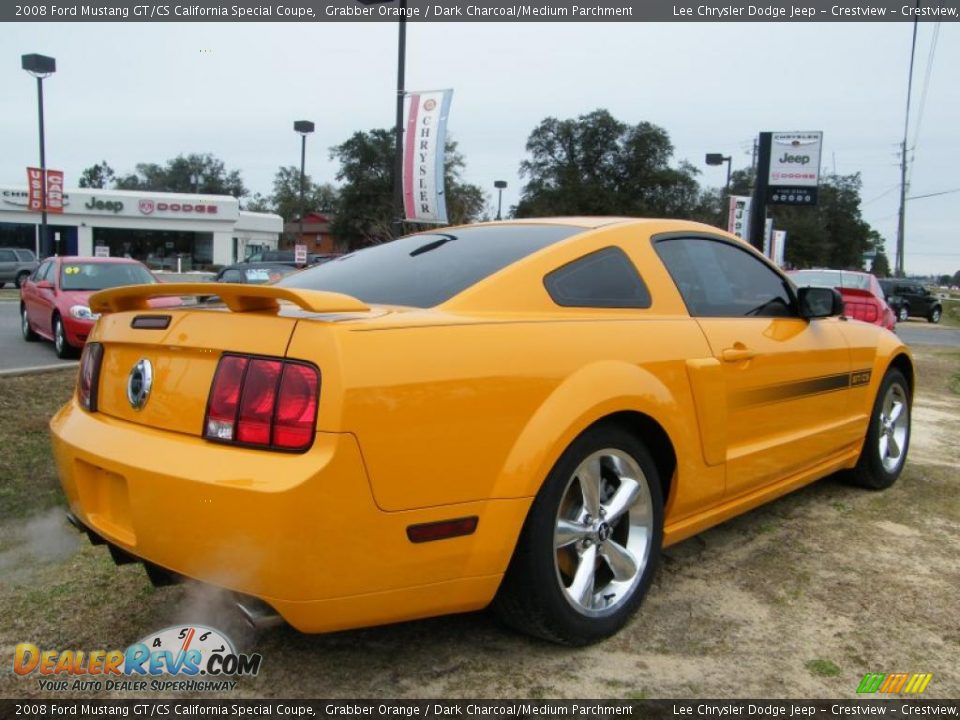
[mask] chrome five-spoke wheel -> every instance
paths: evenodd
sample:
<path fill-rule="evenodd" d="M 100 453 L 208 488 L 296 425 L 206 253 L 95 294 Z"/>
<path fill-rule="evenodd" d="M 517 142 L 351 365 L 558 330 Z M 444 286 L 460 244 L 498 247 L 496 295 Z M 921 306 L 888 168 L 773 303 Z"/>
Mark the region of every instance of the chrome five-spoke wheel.
<path fill-rule="evenodd" d="M 887 389 L 881 407 L 878 419 L 880 425 L 878 436 L 878 449 L 880 460 L 885 470 L 890 473 L 895 472 L 905 459 L 903 451 L 906 445 L 909 421 L 908 406 L 904 387 L 898 384 L 891 384 Z"/>
<path fill-rule="evenodd" d="M 569 480 L 558 510 L 554 537 L 556 577 L 567 600 L 577 612 L 590 616 L 613 613 L 636 588 L 648 559 L 654 523 L 650 491 L 645 475 L 635 460 L 622 450 L 607 448 L 593 453 L 582 461 Z"/>

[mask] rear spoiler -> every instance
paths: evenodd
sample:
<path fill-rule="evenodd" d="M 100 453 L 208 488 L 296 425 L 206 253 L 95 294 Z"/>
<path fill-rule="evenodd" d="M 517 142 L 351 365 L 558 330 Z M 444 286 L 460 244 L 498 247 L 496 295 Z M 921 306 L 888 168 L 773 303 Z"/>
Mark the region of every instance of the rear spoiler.
<path fill-rule="evenodd" d="M 232 312 L 278 311 L 280 301 L 290 302 L 309 312 L 323 313 L 368 311 L 369 307 L 357 298 L 340 293 L 262 285 L 253 285 L 222 283 L 158 283 L 120 287 L 99 291 L 90 297 L 89 306 L 94 313 L 106 313 L 152 309 L 147 301 L 153 297 L 218 296 Z"/>
<path fill-rule="evenodd" d="M 842 287 L 837 289 L 841 294 L 841 296 L 875 298 L 877 297 L 869 290 L 858 288 L 848 288 Z"/>

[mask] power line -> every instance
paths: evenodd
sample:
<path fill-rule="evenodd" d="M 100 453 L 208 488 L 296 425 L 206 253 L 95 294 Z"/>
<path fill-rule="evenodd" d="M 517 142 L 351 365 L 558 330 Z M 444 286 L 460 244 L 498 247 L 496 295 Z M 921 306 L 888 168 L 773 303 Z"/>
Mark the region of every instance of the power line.
<path fill-rule="evenodd" d="M 960 192 L 960 187 L 955 189 L 949 190 L 926 194 L 922 195 L 914 196 L 906 198 L 907 200 L 911 200 L 927 198 L 945 195 Z"/>
<path fill-rule="evenodd" d="M 934 27 L 929 49 L 927 63 L 917 116 L 917 121 L 911 151 L 911 164 L 907 183 L 908 187 L 912 179 L 912 172 L 919 140 L 920 131 L 923 119 L 928 90 L 940 31 L 940 24 L 938 21 Z"/>

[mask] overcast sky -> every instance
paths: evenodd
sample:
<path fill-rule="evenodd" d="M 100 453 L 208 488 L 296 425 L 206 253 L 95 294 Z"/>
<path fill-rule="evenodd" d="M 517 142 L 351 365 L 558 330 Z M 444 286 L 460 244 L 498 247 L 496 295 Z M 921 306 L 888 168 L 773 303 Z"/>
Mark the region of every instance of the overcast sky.
<path fill-rule="evenodd" d="M 824 130 L 823 170 L 863 174 L 864 217 L 884 236 L 893 263 L 898 205 L 898 149 L 902 137 L 911 23 L 832 24 L 496 23 L 408 24 L 407 89 L 454 88 L 449 130 L 467 159 L 466 179 L 493 193 L 493 180 L 507 179 L 504 206 L 515 203 L 522 183 L 517 173 L 529 132 L 545 117 L 569 118 L 605 107 L 623 122 L 650 121 L 666 128 L 676 148 L 676 157 L 702 167 L 701 183 L 721 187 L 726 170 L 703 165 L 706 151 L 733 155 L 735 168 L 749 166 L 752 140 L 760 130 Z M 294 119 L 313 119 L 318 131 L 307 142 L 307 172 L 319 181 L 333 181 L 336 170 L 328 151 L 356 130 L 393 126 L 397 27 L 393 23 L 331 24 L 119 24 L 0 24 L 2 111 L 0 115 L 0 184 L 25 184 L 25 166 L 38 163 L 35 82 L 20 69 L 20 54 L 34 52 L 55 56 L 59 71 L 45 82 L 48 166 L 65 170 L 67 187 L 74 187 L 83 168 L 105 159 L 120 173 L 131 172 L 137 162 L 162 162 L 181 153 L 211 152 L 239 171 L 250 190 L 268 194 L 278 165 L 299 164 L 299 137 L 291 130 Z M 960 139 L 959 26 L 942 24 L 916 144 L 910 195 L 959 189 Z M 908 202 L 906 268 L 909 273 L 953 273 L 960 268 L 959 193 Z M 934 23 L 919 28 L 910 139 L 913 145 Z"/>

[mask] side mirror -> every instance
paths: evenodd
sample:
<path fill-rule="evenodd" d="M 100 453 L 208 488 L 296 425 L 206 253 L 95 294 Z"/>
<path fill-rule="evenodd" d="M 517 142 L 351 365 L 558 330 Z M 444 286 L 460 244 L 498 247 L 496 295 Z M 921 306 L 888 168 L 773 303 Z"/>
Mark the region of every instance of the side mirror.
<path fill-rule="evenodd" d="M 801 316 L 808 319 L 838 316 L 843 314 L 844 304 L 840 292 L 833 288 L 809 287 L 800 287 L 798 291 L 798 303 Z"/>

